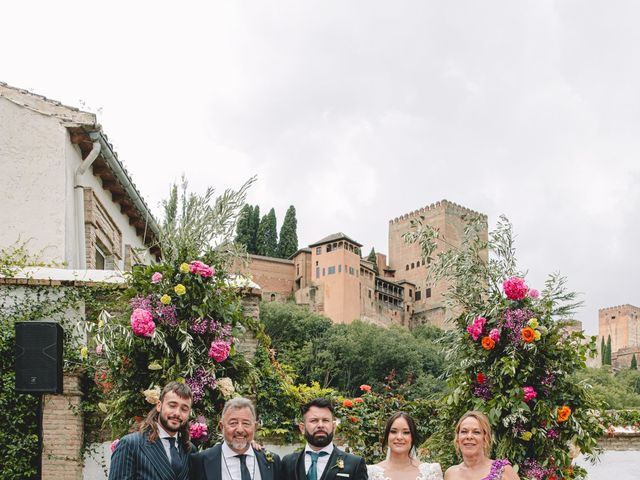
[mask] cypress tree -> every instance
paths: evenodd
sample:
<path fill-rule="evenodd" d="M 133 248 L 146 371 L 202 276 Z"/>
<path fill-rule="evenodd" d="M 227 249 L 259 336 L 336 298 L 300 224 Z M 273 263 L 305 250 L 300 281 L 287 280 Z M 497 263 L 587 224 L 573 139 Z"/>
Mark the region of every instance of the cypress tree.
<path fill-rule="evenodd" d="M 601 365 L 604 366 L 606 361 L 606 346 L 605 342 L 604 337 L 601 337 L 601 345 L 600 349 L 601 357 Z"/>
<path fill-rule="evenodd" d="M 296 252 L 298 248 L 297 225 L 296 212 L 295 208 L 292 204 L 287 210 L 280 231 L 278 249 L 278 257 L 287 259 Z"/>
<path fill-rule="evenodd" d="M 378 276 L 379 274 L 379 270 L 377 265 L 377 261 L 376 254 L 374 247 L 372 247 L 371 251 L 367 257 L 366 260 L 367 260 L 373 263 L 373 269 Z"/>
<path fill-rule="evenodd" d="M 274 208 L 272 208 L 267 215 L 263 216 L 260 222 L 258 230 L 257 247 L 257 254 L 270 257 L 275 257 L 277 254 L 278 241 L 277 243 L 277 221 Z"/>
<path fill-rule="evenodd" d="M 250 226 L 251 240 L 249 248 L 249 253 L 257 254 L 258 250 L 258 233 L 260 221 L 260 207 L 256 204 L 253 208 L 252 213 L 250 219 Z"/>
<path fill-rule="evenodd" d="M 607 355 L 606 360 L 606 364 L 611 366 L 612 362 L 612 352 L 611 337 L 612 336 L 608 335 L 606 349 Z"/>
<path fill-rule="evenodd" d="M 248 252 L 251 253 L 252 234 L 251 227 L 251 217 L 253 213 L 253 209 L 251 205 L 245 204 L 242 208 L 239 215 L 236 228 L 236 243 L 244 245 Z"/>
<path fill-rule="evenodd" d="M 631 360 L 630 369 L 635 370 L 637 370 L 637 361 L 635 353 L 634 353 Z"/>

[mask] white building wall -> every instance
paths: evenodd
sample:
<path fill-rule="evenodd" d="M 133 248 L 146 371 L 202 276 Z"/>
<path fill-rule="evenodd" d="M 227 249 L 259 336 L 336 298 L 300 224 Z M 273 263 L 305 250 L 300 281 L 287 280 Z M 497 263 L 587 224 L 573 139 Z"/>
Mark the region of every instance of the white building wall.
<path fill-rule="evenodd" d="M 2 198 L 0 209 L 0 248 L 6 248 L 13 245 L 19 240 L 28 242 L 27 246 L 31 252 L 39 254 L 43 261 L 64 261 L 66 257 L 65 212 L 65 190 L 64 173 L 66 129 L 61 126 L 58 119 L 40 114 L 19 106 L 0 96 L 0 191 Z"/>

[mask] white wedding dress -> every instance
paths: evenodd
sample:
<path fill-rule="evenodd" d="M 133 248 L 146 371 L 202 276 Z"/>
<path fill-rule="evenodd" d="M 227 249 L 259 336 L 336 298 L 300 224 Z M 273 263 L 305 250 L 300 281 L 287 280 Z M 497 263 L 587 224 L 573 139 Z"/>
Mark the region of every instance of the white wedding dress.
<path fill-rule="evenodd" d="M 416 480 L 443 480 L 443 476 L 441 467 L 439 463 L 421 463 L 418 468 L 419 473 Z M 367 465 L 368 475 L 369 480 L 390 480 L 385 474 L 384 469 L 378 465 Z"/>

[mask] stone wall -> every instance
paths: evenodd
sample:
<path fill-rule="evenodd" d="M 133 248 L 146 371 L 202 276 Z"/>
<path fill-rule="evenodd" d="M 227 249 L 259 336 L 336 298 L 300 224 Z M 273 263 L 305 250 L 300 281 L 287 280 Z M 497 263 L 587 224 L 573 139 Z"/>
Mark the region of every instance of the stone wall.
<path fill-rule="evenodd" d="M 597 443 L 605 450 L 621 450 L 625 451 L 627 450 L 640 451 L 640 432 L 628 433 L 623 433 L 622 432 L 613 434 L 602 439 Z"/>

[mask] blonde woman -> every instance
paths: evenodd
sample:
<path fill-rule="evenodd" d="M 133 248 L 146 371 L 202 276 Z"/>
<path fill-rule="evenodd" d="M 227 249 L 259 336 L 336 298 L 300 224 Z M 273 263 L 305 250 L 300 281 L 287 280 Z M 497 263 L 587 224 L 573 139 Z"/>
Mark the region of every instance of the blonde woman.
<path fill-rule="evenodd" d="M 416 425 L 414 419 L 405 412 L 397 412 L 389 418 L 384 431 L 383 447 L 387 447 L 387 459 L 377 464 L 367 466 L 369 480 L 442 480 L 442 471 L 439 463 L 421 463 L 416 457 L 416 446 L 418 442 Z"/>
<path fill-rule="evenodd" d="M 448 468 L 444 475 L 444 480 L 519 480 L 519 477 L 510 464 L 508 460 L 504 459 L 493 460 L 490 458 L 492 442 L 492 436 L 491 427 L 487 417 L 479 411 L 469 411 L 461 417 L 456 426 L 454 443 L 456 450 L 462 457 L 462 463 Z"/>

